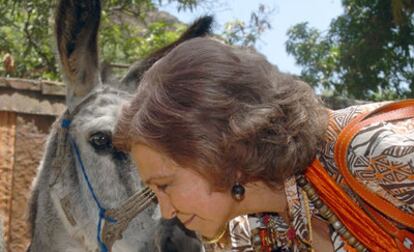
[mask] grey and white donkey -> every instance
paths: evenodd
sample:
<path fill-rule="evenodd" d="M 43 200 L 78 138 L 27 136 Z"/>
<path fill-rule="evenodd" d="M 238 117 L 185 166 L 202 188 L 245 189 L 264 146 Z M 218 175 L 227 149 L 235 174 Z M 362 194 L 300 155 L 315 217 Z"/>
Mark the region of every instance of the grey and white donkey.
<path fill-rule="evenodd" d="M 185 40 L 208 34 L 211 27 L 212 17 L 205 17 L 198 20 L 174 43 L 157 51 L 143 61 L 133 64 L 125 77 L 116 84 L 104 84 L 99 70 L 97 36 L 100 19 L 100 2 L 96 0 L 60 0 L 56 14 L 55 31 L 61 68 L 67 88 L 67 112 L 53 127 L 47 143 L 46 151 L 35 179 L 30 202 L 30 221 L 32 238 L 28 251 L 33 252 L 94 251 L 111 251 L 102 242 L 100 235 L 101 225 L 106 220 L 104 210 L 117 207 L 143 187 L 129 156 L 116 150 L 111 143 L 111 135 L 119 112 L 123 103 L 127 101 L 139 82 L 142 73 L 177 44 Z M 154 218 L 157 209 L 155 201 L 131 221 L 119 241 L 114 243 L 112 250 L 125 252 L 134 251 L 202 251 L 202 245 L 193 233 L 184 229 L 177 220 L 167 221 Z"/>

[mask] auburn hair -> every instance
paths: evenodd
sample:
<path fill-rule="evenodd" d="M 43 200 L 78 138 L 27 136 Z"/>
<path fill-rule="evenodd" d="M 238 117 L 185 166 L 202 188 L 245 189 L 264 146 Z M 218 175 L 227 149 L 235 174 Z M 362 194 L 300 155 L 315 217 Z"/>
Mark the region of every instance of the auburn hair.
<path fill-rule="evenodd" d="M 195 38 L 179 45 L 155 64 L 144 74 L 133 100 L 123 108 L 114 133 L 114 145 L 125 151 L 129 151 L 134 144 L 144 144 L 166 155 L 180 166 L 195 170 L 208 179 L 219 190 L 227 189 L 237 181 L 243 183 L 260 180 L 272 187 L 280 185 L 287 178 L 295 174 L 303 172 L 313 159 L 327 126 L 327 111 L 321 103 L 310 86 L 289 75 L 281 73 L 260 54 L 250 49 L 228 46 L 209 38 Z"/>

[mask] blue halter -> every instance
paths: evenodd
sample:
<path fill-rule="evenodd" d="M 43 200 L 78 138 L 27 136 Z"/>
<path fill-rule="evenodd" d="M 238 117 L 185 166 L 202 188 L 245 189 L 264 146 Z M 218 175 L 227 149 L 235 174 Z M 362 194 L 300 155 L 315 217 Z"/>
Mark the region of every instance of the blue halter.
<path fill-rule="evenodd" d="M 68 138 L 69 142 L 75 153 L 76 158 L 81 168 L 81 171 L 86 182 L 88 189 L 92 196 L 99 210 L 99 219 L 97 225 L 97 241 L 101 252 L 107 252 L 109 251 L 107 247 L 103 241 L 101 236 L 102 222 L 104 219 L 112 223 L 116 223 L 116 220 L 106 216 L 106 209 L 101 205 L 91 184 L 88 176 L 86 172 L 86 170 L 82 161 L 79 149 L 75 142 L 69 134 L 68 133 Z M 64 129 L 68 129 L 71 123 L 71 120 L 63 118 L 61 122 L 61 127 Z"/>

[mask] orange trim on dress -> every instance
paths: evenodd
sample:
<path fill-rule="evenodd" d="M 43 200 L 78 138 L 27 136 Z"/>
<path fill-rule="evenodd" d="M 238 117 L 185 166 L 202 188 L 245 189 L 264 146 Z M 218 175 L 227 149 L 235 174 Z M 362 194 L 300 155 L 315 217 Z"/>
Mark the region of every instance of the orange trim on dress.
<path fill-rule="evenodd" d="M 349 145 L 356 134 L 364 127 L 373 123 L 385 121 L 391 121 L 414 117 L 414 100 L 409 100 L 403 102 L 393 103 L 380 108 L 366 115 L 360 116 L 354 119 L 350 124 L 345 127 L 338 137 L 338 140 L 334 150 L 335 156 L 335 161 L 341 173 L 344 177 L 345 181 L 350 187 L 356 193 L 369 204 L 379 211 L 396 221 L 410 228 L 414 228 L 414 215 L 404 212 L 389 202 L 370 191 L 362 184 L 354 178 L 348 168 L 346 157 Z M 388 112 L 380 114 L 383 110 Z M 396 110 L 392 110 L 388 108 L 396 108 Z"/>
<path fill-rule="evenodd" d="M 371 251 L 411 251 L 404 247 L 402 243 L 405 237 L 413 238 L 414 234 L 404 230 L 399 229 L 384 217 L 381 216 L 377 211 L 381 212 L 392 219 L 411 228 L 414 228 L 414 216 L 401 210 L 389 202 L 368 190 L 366 187 L 354 178 L 348 168 L 346 157 L 349 145 L 356 134 L 364 127 L 374 123 L 381 122 L 399 120 L 414 117 L 414 100 L 412 99 L 385 105 L 369 113 L 358 116 L 342 130 L 338 137 L 334 152 L 335 156 L 335 161 L 348 186 L 359 196 L 368 203 L 367 207 L 369 215 L 340 188 L 327 173 L 320 162 L 316 160 L 310 165 L 305 173 L 306 177 L 313 185 L 322 201 L 326 203 L 352 235 Z M 347 251 L 355 251 L 349 246 L 345 246 Z"/>
<path fill-rule="evenodd" d="M 315 160 L 308 168 L 305 173 L 306 178 L 308 179 L 318 193 L 319 197 L 330 209 L 353 236 L 371 251 L 386 251 L 395 252 L 399 251 L 395 242 L 389 234 L 388 234 L 371 219 L 331 178 L 323 167 L 319 160 Z M 347 251 L 356 251 L 350 246 L 346 246 Z"/>

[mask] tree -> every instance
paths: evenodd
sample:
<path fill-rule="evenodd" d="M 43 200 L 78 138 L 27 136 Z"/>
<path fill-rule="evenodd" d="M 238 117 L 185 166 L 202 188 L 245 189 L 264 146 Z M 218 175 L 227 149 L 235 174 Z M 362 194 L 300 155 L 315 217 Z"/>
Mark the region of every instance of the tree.
<path fill-rule="evenodd" d="M 155 50 L 175 40 L 185 30 L 186 25 L 179 22 L 175 17 L 157 10 L 158 4 L 176 2 L 179 10 L 193 10 L 198 6 L 221 1 L 218 0 L 109 0 L 103 2 L 103 9 L 99 37 L 100 50 L 104 60 L 111 63 L 122 63 L 117 65 L 127 65 Z M 57 1 L 41 0 L 28 0 L 18 1 L 0 0 L 0 51 L 0 55 L 3 59 L 3 63 L 0 67 L 0 75 L 26 78 L 59 80 L 60 76 L 55 58 L 55 48 L 53 38 L 53 12 Z M 227 39 L 224 32 L 224 41 L 243 44 L 242 40 L 249 38 L 248 45 L 252 45 L 266 28 L 263 24 L 267 22 L 267 12 L 262 7 L 251 22 L 257 23 L 239 26 L 247 27 L 244 31 L 244 35 L 231 41 Z M 264 26 L 255 30 L 254 25 Z"/>
<path fill-rule="evenodd" d="M 243 20 L 237 20 L 231 21 L 225 24 L 225 28 L 223 34 L 222 34 L 224 38 L 226 43 L 231 44 L 237 44 L 243 46 L 254 46 L 260 37 L 266 30 L 271 29 L 271 25 L 269 21 L 269 16 L 273 13 L 273 9 L 269 9 L 266 5 L 260 4 L 258 10 L 251 12 L 250 21 L 247 25 Z"/>
<path fill-rule="evenodd" d="M 414 97 L 414 2 L 410 0 L 343 0 L 344 13 L 331 21 L 329 30 L 325 33 L 309 27 L 307 23 L 301 23 L 294 26 L 288 31 L 289 40 L 285 43 L 287 52 L 295 57 L 296 63 L 303 67 L 301 77 L 306 81 L 314 86 L 337 95 L 344 95 L 360 99 L 370 99 L 377 100 L 410 97 Z"/>

